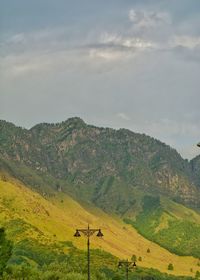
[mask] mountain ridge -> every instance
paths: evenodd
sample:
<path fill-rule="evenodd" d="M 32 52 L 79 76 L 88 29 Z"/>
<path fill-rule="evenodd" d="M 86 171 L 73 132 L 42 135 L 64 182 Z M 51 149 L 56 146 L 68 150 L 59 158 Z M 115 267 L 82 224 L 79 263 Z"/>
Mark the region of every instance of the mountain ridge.
<path fill-rule="evenodd" d="M 164 272 L 168 272 L 167 265 L 173 262 L 175 269 L 172 273 L 178 275 L 193 275 L 198 270 L 200 254 L 199 242 L 200 230 L 200 192 L 198 174 L 198 157 L 190 162 L 184 160 L 176 150 L 152 137 L 137 133 L 124 129 L 101 128 L 87 124 L 79 118 L 71 118 L 63 122 L 54 124 L 42 123 L 34 126 L 28 130 L 14 125 L 5 121 L 0 121 L 0 194 L 0 224 L 7 229 L 9 237 L 15 236 L 18 243 L 15 251 L 24 253 L 20 255 L 15 255 L 10 259 L 13 264 L 22 261 L 41 262 L 40 249 L 49 262 L 54 257 L 47 249 L 47 245 L 51 247 L 55 254 L 63 254 L 62 242 L 66 243 L 69 250 L 73 235 L 72 229 L 88 223 L 100 222 L 100 227 L 109 231 L 108 240 L 103 244 L 103 249 L 119 257 L 131 257 L 131 246 L 138 257 L 142 255 L 142 266 L 147 267 L 154 267 Z M 74 245 L 81 249 L 84 242 L 80 240 Z M 95 241 L 95 248 L 100 248 L 101 244 Z M 146 253 L 149 245 L 152 256 Z M 31 249 L 30 255 L 24 246 Z M 184 265 L 185 260 L 190 267 Z M 29 233 L 31 238 L 28 242 Z M 155 260 L 158 265 L 154 265 Z"/>
<path fill-rule="evenodd" d="M 105 200 L 104 195 L 109 193 L 112 187 L 118 185 L 117 190 L 119 191 L 121 186 L 126 186 L 130 191 L 135 186 L 140 186 L 143 190 L 151 188 L 153 191 L 157 191 L 189 206 L 198 208 L 200 204 L 200 191 L 194 183 L 195 181 L 190 162 L 184 160 L 176 150 L 154 138 L 125 129 L 118 130 L 87 125 L 82 119 L 75 117 L 60 123 L 51 124 L 43 123 L 34 126 L 29 130 L 17 127 L 11 123 L 0 122 L 0 158 L 24 164 L 37 171 L 46 172 L 58 180 L 63 180 L 75 186 L 91 185 L 92 198 L 91 199 L 101 207 Z"/>

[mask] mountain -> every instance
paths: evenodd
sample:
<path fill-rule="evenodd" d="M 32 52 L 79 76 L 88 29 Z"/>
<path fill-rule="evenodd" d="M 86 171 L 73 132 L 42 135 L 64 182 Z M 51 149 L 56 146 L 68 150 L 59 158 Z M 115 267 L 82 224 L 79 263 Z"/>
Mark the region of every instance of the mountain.
<path fill-rule="evenodd" d="M 195 157 L 195 158 L 191 160 L 191 165 L 192 173 L 193 181 L 195 182 L 196 186 L 200 188 L 200 156 L 199 156 Z"/>
<path fill-rule="evenodd" d="M 101 128 L 89 125 L 79 118 L 72 118 L 61 123 L 53 124 L 41 123 L 28 130 L 14 125 L 5 121 L 0 121 L 0 226 L 5 228 L 9 239 L 13 240 L 14 246 L 14 252 L 9 260 L 10 264 L 20 264 L 24 262 L 35 266 L 52 263 L 53 259 L 65 261 L 69 257 L 68 253 L 73 251 L 73 259 L 84 254 L 81 250 L 85 249 L 85 242 L 83 238 L 77 241 L 73 237 L 74 229 L 80 226 L 84 227 L 89 223 L 93 226 L 102 228 L 106 233 L 103 241 L 94 238 L 93 248 L 102 249 L 96 253 L 94 249 L 95 258 L 108 259 L 108 263 L 117 263 L 117 258 L 129 258 L 134 254 L 143 261 L 138 264 L 144 268 L 152 267 L 164 272 L 169 272 L 168 264 L 173 264 L 174 270 L 169 273 L 176 275 L 193 275 L 199 270 L 200 246 L 200 156 L 190 162 L 182 158 L 175 150 L 163 143 L 151 137 L 124 129 L 115 130 L 110 128 Z"/>
<path fill-rule="evenodd" d="M 157 196 L 144 195 L 140 204 L 142 207 L 138 213 L 135 213 L 129 217 L 125 217 L 124 221 L 134 226 L 138 231 L 140 233 L 147 238 L 157 243 L 163 247 L 176 254 L 181 255 L 193 255 L 200 259 L 200 215 L 196 212 L 182 205 L 176 203 L 162 196 Z"/>
<path fill-rule="evenodd" d="M 116 130 L 108 128 L 100 128 L 85 124 L 85 122 L 79 118 L 71 118 L 64 122 L 55 124 L 49 124 L 45 123 L 37 125 L 28 130 L 18 127 L 4 121 L 0 121 L 0 159 L 16 165 L 23 165 L 37 172 L 44 177 L 51 176 L 55 183 L 55 187 L 60 188 L 64 191 L 69 191 L 66 185 L 69 185 L 72 193 L 84 200 L 89 200 L 104 210 L 120 214 L 124 214 L 129 208 L 133 207 L 135 202 L 134 195 L 134 191 L 137 187 L 142 191 L 148 191 L 165 195 L 174 200 L 196 208 L 200 207 L 200 192 L 192 180 L 191 169 L 190 163 L 182 158 L 174 149 L 159 141 L 143 134 L 134 133 L 125 129 Z"/>
<path fill-rule="evenodd" d="M 102 239 L 95 236 L 91 238 L 91 249 L 98 248 L 101 250 L 94 258 L 102 258 L 100 264 L 102 262 L 113 269 L 117 267 L 117 258 L 130 258 L 133 254 L 142 259 L 138 262 L 138 266 L 149 268 L 153 267 L 163 272 L 168 272 L 168 264 L 172 263 L 175 269 L 169 273 L 176 275 L 194 275 L 199 268 L 197 259 L 193 257 L 181 257 L 169 252 L 158 245 L 146 239 L 141 235 L 131 226 L 126 224 L 117 217 L 109 215 L 98 209 L 88 204 L 84 207 L 67 195 L 59 192 L 53 194 L 51 198 L 46 199 L 39 194 L 31 190 L 19 181 L 7 175 L 7 180 L 1 173 L 0 186 L 0 225 L 6 228 L 7 238 L 11 240 L 15 246 L 8 264 L 16 264 L 26 263 L 33 266 L 40 265 L 48 265 L 57 260 L 63 261 L 71 251 L 77 253 L 75 248 L 86 249 L 86 240 L 84 237 L 77 239 L 73 237 L 76 227 L 84 228 L 88 223 L 94 228 L 101 228 L 104 235 Z M 111 253 L 114 256 L 104 253 L 104 251 Z M 93 254 L 97 254 L 95 251 L 91 253 L 94 259 Z M 150 253 L 147 251 L 150 247 Z M 200 221 L 200 216 L 197 217 Z M 80 251 L 80 258 L 82 253 Z M 85 260 L 85 253 L 83 257 Z M 81 266 L 86 264 L 84 262 Z"/>

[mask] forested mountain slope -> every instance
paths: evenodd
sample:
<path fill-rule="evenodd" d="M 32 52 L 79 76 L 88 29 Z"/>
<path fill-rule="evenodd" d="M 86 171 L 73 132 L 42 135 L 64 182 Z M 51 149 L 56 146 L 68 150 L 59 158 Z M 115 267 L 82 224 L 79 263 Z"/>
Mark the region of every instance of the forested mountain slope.
<path fill-rule="evenodd" d="M 55 187 L 65 190 L 67 185 L 73 186 L 70 191 L 77 194 L 80 193 L 82 198 L 93 202 L 104 210 L 122 214 L 127 211 L 127 208 L 132 207 L 134 203 L 134 195 L 131 195 L 136 187 L 142 191 L 163 194 L 174 200 L 193 207 L 199 207 L 200 203 L 200 191 L 193 182 L 192 169 L 189 162 L 182 159 L 180 155 L 173 149 L 163 143 L 148 136 L 131 132 L 124 129 L 116 130 L 108 128 L 100 128 L 85 124 L 80 118 L 73 118 L 64 122 L 56 124 L 39 124 L 28 130 L 17 127 L 10 123 L 3 121 L 0 122 L 0 157 L 5 161 L 31 168 L 34 172 L 38 172 L 44 177 L 51 176 L 56 185 Z"/>

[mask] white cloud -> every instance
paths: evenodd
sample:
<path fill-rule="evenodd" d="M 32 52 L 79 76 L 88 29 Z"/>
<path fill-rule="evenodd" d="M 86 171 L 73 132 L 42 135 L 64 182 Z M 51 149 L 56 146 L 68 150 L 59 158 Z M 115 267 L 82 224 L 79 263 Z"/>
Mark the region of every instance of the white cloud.
<path fill-rule="evenodd" d="M 183 35 L 185 36 L 173 36 L 170 41 L 170 45 L 173 47 L 182 47 L 190 49 L 194 49 L 195 48 L 200 47 L 200 37 L 189 36 Z"/>
<path fill-rule="evenodd" d="M 180 149 L 179 150 L 179 151 L 183 158 L 192 159 L 198 155 L 199 155 L 199 149 L 196 144 L 196 143 L 193 145 L 191 145 L 185 146 Z"/>
<path fill-rule="evenodd" d="M 128 37 L 120 35 L 115 34 L 103 33 L 100 38 L 100 43 L 104 45 L 109 45 L 109 44 L 113 46 L 120 47 L 132 48 L 144 50 L 145 49 L 152 48 L 156 47 L 156 44 L 153 42 L 152 41 L 143 39 L 139 37 Z"/>
<path fill-rule="evenodd" d="M 9 38 L 6 42 L 6 43 L 11 44 L 20 44 L 25 42 L 26 38 L 25 39 L 25 34 L 23 33 L 17 33 L 19 34 L 15 34 Z"/>
<path fill-rule="evenodd" d="M 125 58 L 125 57 L 124 53 L 119 50 L 117 50 L 113 48 L 95 48 L 97 49 L 92 49 L 89 51 L 90 57 L 90 58 L 95 59 L 102 59 L 106 61 L 115 61 L 120 59 Z"/>
<path fill-rule="evenodd" d="M 40 76 L 41 73 L 47 73 L 51 72 L 62 71 L 66 69 L 69 71 L 73 71 L 75 65 L 80 67 L 81 63 L 86 62 L 88 57 L 88 53 L 80 50 L 54 50 L 48 51 L 38 50 L 36 51 L 27 51 L 23 53 L 17 54 L 7 55 L 0 58 L 0 62 L 2 66 L 0 70 L 1 74 L 1 79 L 6 79 L 7 83 L 11 78 L 18 78 L 24 76 L 29 76 L 33 75 Z"/>
<path fill-rule="evenodd" d="M 199 20 L 194 23 L 193 19 L 182 22 L 173 17 L 173 22 L 169 14 L 164 11 L 149 11 L 150 5 L 140 5 L 129 11 L 129 21 L 127 21 L 128 6 L 125 10 L 124 22 L 122 18 L 123 11 L 120 11 L 120 17 L 115 16 L 115 21 L 110 17 L 109 21 L 105 21 L 102 26 L 99 21 L 97 26 L 90 24 L 84 26 L 85 21 L 79 22 L 75 28 L 73 24 L 51 29 L 36 30 L 29 33 L 22 30 L 17 34 L 9 37 L 2 36 L 3 40 L 0 53 L 1 105 L 4 104 L 4 111 L 0 110 L 2 117 L 11 120 L 18 120 L 18 124 L 33 123 L 44 121 L 56 121 L 65 119 L 69 116 L 79 115 L 93 124 L 115 127 L 125 127 L 138 132 L 143 132 L 159 139 L 177 148 L 184 155 L 190 157 L 200 151 L 190 148 L 195 142 L 200 140 L 199 114 L 199 96 L 198 92 L 199 84 L 199 58 L 198 60 L 200 40 L 198 36 L 199 32 Z M 188 63 L 188 59 L 193 59 L 196 63 Z M 37 114 L 34 113 L 37 104 Z M 186 115 L 193 113 L 191 117 Z"/>
<path fill-rule="evenodd" d="M 156 121 L 144 121 L 144 120 L 139 123 L 130 124 L 135 127 L 128 127 L 132 130 L 141 133 L 142 131 L 146 134 L 158 139 L 177 149 L 177 150 L 184 158 L 191 159 L 195 157 L 199 152 L 199 148 L 195 147 L 200 138 L 200 126 L 196 122 L 194 123 L 186 121 L 181 122 L 176 120 L 168 119 L 159 119 Z"/>
<path fill-rule="evenodd" d="M 122 120 L 129 121 L 131 120 L 129 116 L 125 113 L 123 112 L 121 112 L 117 114 L 117 117 L 121 118 Z"/>
<path fill-rule="evenodd" d="M 160 12 L 148 11 L 137 10 L 131 9 L 129 12 L 129 19 L 136 27 L 141 28 L 151 28 L 164 23 L 165 24 L 169 24 L 171 23 L 171 19 L 168 13 L 164 12 Z"/>

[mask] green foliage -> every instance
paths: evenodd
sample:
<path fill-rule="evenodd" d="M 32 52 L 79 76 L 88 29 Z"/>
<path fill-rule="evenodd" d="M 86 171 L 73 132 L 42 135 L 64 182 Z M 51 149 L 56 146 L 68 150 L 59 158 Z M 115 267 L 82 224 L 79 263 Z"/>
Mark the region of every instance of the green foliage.
<path fill-rule="evenodd" d="M 179 154 L 168 146 L 148 136 L 139 134 L 123 129 L 117 130 L 106 128 L 100 128 L 87 125 L 79 118 L 72 118 L 64 122 L 55 124 L 49 124 L 45 123 L 37 125 L 30 130 L 22 129 L 4 121 L 0 121 L 0 169 L 5 169 L 21 180 L 44 194 L 52 194 L 51 190 L 57 191 L 62 189 L 82 200 L 93 202 L 104 210 L 114 212 L 118 214 L 124 214 L 135 205 L 135 198 L 132 186 L 138 187 L 143 191 L 148 185 L 151 191 L 166 194 L 172 198 L 193 206 L 197 205 L 200 200 L 200 195 L 192 184 L 192 169 L 188 161 L 183 160 Z M 170 181 L 175 175 L 179 179 Z M 184 187 L 184 194 L 182 190 L 182 184 Z M 79 190 L 83 187 L 84 191 Z"/>
<path fill-rule="evenodd" d="M 11 257 L 12 251 L 12 245 L 11 241 L 10 241 L 6 239 L 5 230 L 2 228 L 0 228 L 0 276 L 3 272 L 3 271 L 5 268 L 10 257 Z"/>
<path fill-rule="evenodd" d="M 131 260 L 131 261 L 136 262 L 137 260 L 137 256 L 136 255 L 132 255 Z"/>
<path fill-rule="evenodd" d="M 190 164 L 191 164 L 192 176 L 192 178 L 196 185 L 200 188 L 200 156 L 198 156 L 196 157 L 192 160 Z"/>
<path fill-rule="evenodd" d="M 4 265 L 3 274 L 0 280 L 79 280 L 87 280 L 87 253 L 76 248 L 70 243 L 62 242 L 46 246 L 41 244 L 35 240 L 25 240 L 15 245 L 12 253 L 11 260 Z M 111 280 L 116 279 L 123 280 L 126 271 L 117 269 L 118 259 L 110 254 L 100 250 L 91 250 L 91 280 Z M 151 279 L 149 277 L 154 280 L 191 280 L 191 277 L 180 277 L 170 276 L 166 274 L 163 274 L 156 270 L 150 269 L 143 269 L 138 267 L 134 270 L 130 270 L 130 279 L 134 280 L 143 278 L 144 279 Z M 63 253 L 63 248 L 65 248 L 68 246 L 68 253 Z"/>
<path fill-rule="evenodd" d="M 152 196 L 146 195 L 145 197 L 144 195 L 143 202 L 143 211 L 146 213 L 158 208 L 159 206 L 160 208 L 160 197 L 158 196 Z"/>
<path fill-rule="evenodd" d="M 81 271 L 76 271 L 76 269 L 73 265 L 73 263 L 60 263 L 53 263 L 47 267 L 46 266 L 40 267 L 35 267 L 26 265 L 16 266 L 11 266 L 6 269 L 3 275 L 2 280 L 9 280 L 13 279 L 18 280 L 24 279 L 25 280 L 69 280 L 87 280 L 87 272 Z M 170 276 L 166 274 L 162 274 L 155 270 L 149 269 L 151 270 L 143 269 L 138 269 L 137 271 L 129 271 L 130 279 L 134 280 L 138 279 L 169 280 L 193 280 L 189 277 L 180 277 Z M 91 276 L 91 280 L 111 280 L 116 279 L 122 280 L 124 279 L 125 271 L 119 271 L 115 269 L 108 269 L 104 267 L 97 269 L 99 268 L 94 268 Z"/>
<path fill-rule="evenodd" d="M 196 271 L 195 278 L 196 279 L 200 279 L 200 272 L 198 271 Z"/>
<path fill-rule="evenodd" d="M 168 270 L 174 270 L 174 267 L 172 263 L 171 262 L 168 266 Z"/>
<path fill-rule="evenodd" d="M 176 254 L 181 255 L 191 255 L 196 257 L 200 257 L 200 246 L 197 244 L 200 244 L 200 224 L 194 222 L 187 219 L 177 219 L 176 217 L 172 216 L 161 206 L 159 198 L 155 197 L 145 196 L 143 199 L 143 207 L 142 211 L 138 214 L 135 221 L 133 221 L 130 219 L 124 219 L 125 222 L 133 225 L 142 235 L 151 240 L 157 243 L 163 247 Z M 162 215 L 166 215 L 168 217 L 167 224 L 164 228 L 159 228 L 162 220 Z"/>
<path fill-rule="evenodd" d="M 200 200 L 199 191 L 191 184 L 198 173 L 196 166 L 195 172 L 188 161 L 183 160 L 179 154 L 168 146 L 148 136 L 134 133 L 124 129 L 117 130 L 88 126 L 80 118 L 72 118 L 63 123 L 55 124 L 40 124 L 28 130 L 17 127 L 4 121 L 0 121 L 0 169 L 3 180 L 7 180 L 7 174 L 20 180 L 41 193 L 44 197 L 53 196 L 55 192 L 65 191 L 79 200 L 93 203 L 106 211 L 123 215 L 141 207 L 140 201 L 137 196 L 137 189 L 142 193 L 147 190 L 152 195 L 144 196 L 142 210 L 134 222 L 130 219 L 125 220 L 132 224 L 143 235 L 175 253 L 200 256 L 200 235 L 199 226 L 188 220 L 178 220 L 174 217 L 168 221 L 168 227 L 164 229 L 159 229 L 161 217 L 166 212 L 162 207 L 159 197 L 153 194 L 162 194 L 193 206 L 198 205 Z M 5 279 L 22 279 L 28 275 L 29 279 L 85 279 L 87 268 L 85 253 L 68 244 L 68 254 L 63 253 L 64 244 L 51 244 L 39 243 L 37 239 L 30 238 L 16 242 L 10 257 L 11 245 L 5 238 L 3 242 L 5 250 L 4 258 L 0 259 L 1 267 Z M 101 251 L 93 250 L 91 256 L 93 270 L 92 275 L 93 279 L 123 279 L 123 273 L 115 270 L 116 258 Z M 130 274 L 133 280 L 139 277 L 157 279 L 177 279 L 160 274 L 156 271 L 138 269 Z M 17 237 L 32 229 L 29 224 L 23 224 L 16 218 L 9 222 L 10 233 Z M 9 208 L 12 203 L 6 199 L 2 202 Z M 40 238 L 43 233 L 37 232 Z M 106 265 L 102 265 L 106 258 Z"/>

